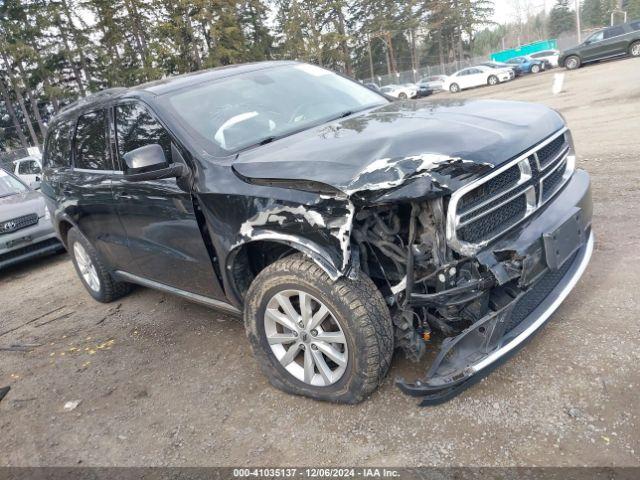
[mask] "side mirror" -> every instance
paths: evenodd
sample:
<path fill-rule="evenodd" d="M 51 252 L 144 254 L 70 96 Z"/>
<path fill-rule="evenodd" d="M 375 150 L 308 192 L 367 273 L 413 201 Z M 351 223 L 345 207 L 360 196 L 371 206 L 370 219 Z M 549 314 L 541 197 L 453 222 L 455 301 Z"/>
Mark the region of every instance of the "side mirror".
<path fill-rule="evenodd" d="M 158 144 L 149 144 L 130 151 L 124 154 L 123 158 L 127 166 L 128 171 L 134 174 L 161 169 L 168 165 L 163 148 Z"/>
<path fill-rule="evenodd" d="M 122 155 L 128 170 L 124 177 L 127 181 L 134 182 L 156 180 L 168 178 L 179 178 L 187 176 L 189 172 L 188 168 L 184 164 L 178 163 L 168 163 L 163 150 L 159 144 L 149 144 L 128 152 Z"/>

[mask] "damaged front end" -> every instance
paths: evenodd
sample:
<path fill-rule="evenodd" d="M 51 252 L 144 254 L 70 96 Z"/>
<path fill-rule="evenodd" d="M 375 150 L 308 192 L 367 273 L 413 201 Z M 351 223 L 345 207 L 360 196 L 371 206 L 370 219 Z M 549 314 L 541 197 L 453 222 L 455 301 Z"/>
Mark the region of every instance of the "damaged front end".
<path fill-rule="evenodd" d="M 372 188 L 367 189 L 369 205 L 355 211 L 351 238 L 359 257 L 361 269 L 373 279 L 383 293 L 391 310 L 396 332 L 396 344 L 414 362 L 423 358 L 429 344 L 440 342 L 440 350 L 424 378 L 412 384 L 398 378 L 397 385 L 407 394 L 423 397 L 423 405 L 445 401 L 474 382 L 514 351 L 544 323 L 577 283 L 589 260 L 593 246 L 591 231 L 591 200 L 588 174 L 574 170 L 575 158 L 570 133 L 563 129 L 504 165 L 457 188 L 439 183 L 441 195 L 432 195 L 437 184 L 431 169 L 428 180 L 431 195 L 411 198 L 406 191 L 417 188 L 410 181 L 398 188 L 378 193 Z M 418 185 L 426 176 L 418 175 L 411 179 Z"/>
<path fill-rule="evenodd" d="M 360 269 L 374 281 L 389 306 L 395 329 L 395 345 L 417 362 L 438 343 L 440 350 L 424 378 L 412 383 L 399 379 L 398 386 L 408 394 L 424 397 L 423 404 L 443 402 L 479 378 L 515 350 L 541 326 L 566 297 L 586 268 L 593 246 L 591 231 L 592 210 L 589 175 L 576 169 L 571 135 L 558 116 L 546 110 L 538 110 L 537 129 L 528 124 L 501 138 L 500 148 L 492 145 L 478 151 L 471 148 L 483 141 L 479 133 L 471 138 L 457 137 L 471 151 L 455 150 L 455 154 L 427 153 L 372 158 L 364 144 L 359 151 L 361 155 L 313 169 L 315 180 L 308 180 L 307 163 L 287 161 L 281 164 L 277 178 L 272 172 L 278 164 L 275 158 L 247 158 L 234 164 L 236 175 L 255 186 L 292 188 L 297 192 L 288 204 L 284 198 L 261 197 L 251 203 L 251 213 L 241 226 L 232 255 L 245 243 L 268 238 L 305 252 L 333 278 L 357 275 Z M 381 147 L 372 140 L 374 153 L 400 150 L 399 142 L 385 141 Z M 501 161 L 503 154 L 512 160 Z"/>

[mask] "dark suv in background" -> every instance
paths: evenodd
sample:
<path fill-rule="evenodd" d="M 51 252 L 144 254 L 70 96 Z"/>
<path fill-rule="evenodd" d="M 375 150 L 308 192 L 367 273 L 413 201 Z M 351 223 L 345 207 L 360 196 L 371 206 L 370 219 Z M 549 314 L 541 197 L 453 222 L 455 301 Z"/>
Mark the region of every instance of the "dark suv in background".
<path fill-rule="evenodd" d="M 633 57 L 640 57 L 640 20 L 636 20 L 625 24 L 609 27 L 594 33 L 587 38 L 582 44 L 567 50 L 562 53 L 559 60 L 559 65 L 571 70 L 579 68 L 582 65 L 588 63 L 620 56 L 629 55 Z"/>
<path fill-rule="evenodd" d="M 541 105 L 495 101 L 394 102 L 362 85 L 318 67 L 294 62 L 267 62 L 214 69 L 128 89 L 113 89 L 84 99 L 60 113 L 50 127 L 45 149 L 43 187 L 58 231 L 88 292 L 98 301 L 109 302 L 127 293 L 131 283 L 159 289 L 244 317 L 247 335 L 259 364 L 273 385 L 286 391 L 318 399 L 352 403 L 362 400 L 377 387 L 388 371 L 395 347 L 417 361 L 430 349 L 441 349 L 424 379 L 414 384 L 398 381 L 403 391 L 438 403 L 457 393 L 519 346 L 538 329 L 571 291 L 586 267 L 592 251 L 590 183 L 588 173 L 576 169 L 572 137 L 560 114 Z"/>

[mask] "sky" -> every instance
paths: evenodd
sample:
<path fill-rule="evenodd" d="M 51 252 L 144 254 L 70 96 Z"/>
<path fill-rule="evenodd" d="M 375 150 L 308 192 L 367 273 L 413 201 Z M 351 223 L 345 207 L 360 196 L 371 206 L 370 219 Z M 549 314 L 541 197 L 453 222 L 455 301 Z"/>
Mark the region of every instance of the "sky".
<path fill-rule="evenodd" d="M 548 12 L 551 8 L 554 2 L 551 0 L 495 0 L 495 11 L 494 20 L 498 23 L 504 23 L 508 21 L 516 21 L 517 19 L 518 12 L 525 17 L 526 17 L 527 12 L 534 14 L 538 13 L 544 9 Z"/>

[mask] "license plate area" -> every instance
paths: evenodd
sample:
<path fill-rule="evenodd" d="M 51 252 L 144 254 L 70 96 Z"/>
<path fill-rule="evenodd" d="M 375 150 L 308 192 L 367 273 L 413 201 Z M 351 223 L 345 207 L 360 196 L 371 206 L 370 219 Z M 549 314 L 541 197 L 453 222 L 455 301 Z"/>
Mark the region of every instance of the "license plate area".
<path fill-rule="evenodd" d="M 580 208 L 574 207 L 570 215 L 550 232 L 543 234 L 543 240 L 545 252 L 545 257 L 547 265 L 550 269 L 555 270 L 561 268 L 568 259 L 585 243 L 586 233 L 582 227 L 582 222 L 581 220 L 582 212 Z"/>
<path fill-rule="evenodd" d="M 29 243 L 33 240 L 31 236 L 25 236 L 15 239 L 6 242 L 6 247 L 8 248 L 12 248 L 16 246 Z"/>

